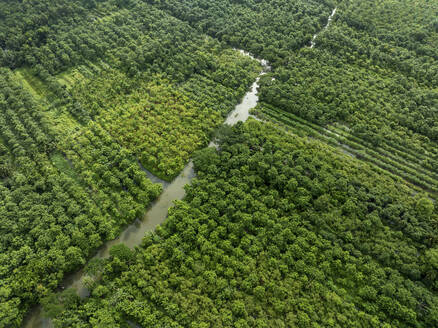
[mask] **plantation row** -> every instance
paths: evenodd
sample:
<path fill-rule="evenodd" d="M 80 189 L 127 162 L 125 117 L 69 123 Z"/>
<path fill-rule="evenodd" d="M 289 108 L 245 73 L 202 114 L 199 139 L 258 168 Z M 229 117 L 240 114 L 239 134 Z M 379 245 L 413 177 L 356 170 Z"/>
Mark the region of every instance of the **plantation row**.
<path fill-rule="evenodd" d="M 263 101 L 268 102 L 308 120 L 322 125 L 336 121 L 344 122 L 350 126 L 352 133 L 366 140 L 376 147 L 386 140 L 421 152 L 434 148 L 435 142 L 429 146 L 430 140 L 435 140 L 434 117 L 435 113 L 433 109 L 438 103 L 438 95 L 432 90 L 419 86 L 414 80 L 405 78 L 400 74 L 381 69 L 376 72 L 349 65 L 346 59 L 339 59 L 325 50 L 313 49 L 303 49 L 300 53 L 291 58 L 291 64 L 276 71 L 274 81 L 266 81 L 265 85 L 266 89 L 262 94 Z M 435 149 L 431 155 L 436 158 L 437 154 Z"/>
<path fill-rule="evenodd" d="M 91 327 L 102 322 L 113 327 L 123 327 L 128 321 L 143 326 L 200 327 L 432 327 L 438 324 L 438 306 L 435 259 L 437 252 L 436 226 L 437 212 L 432 202 L 422 195 L 412 197 L 410 188 L 376 171 L 370 166 L 334 153 L 334 149 L 318 141 L 312 141 L 278 132 L 274 126 L 252 120 L 221 135 L 219 150 L 208 148 L 198 152 L 194 159 L 197 178 L 187 190 L 187 197 L 172 208 L 164 225 L 145 237 L 141 247 L 133 250 L 121 245 L 112 248 L 110 258 L 90 267 L 91 298 L 81 300 L 68 292 L 47 298 L 44 307 L 52 316 L 55 327 L 62 327 L 73 322 L 82 327 Z"/>
<path fill-rule="evenodd" d="M 129 10 L 105 3 L 99 6 L 99 13 L 107 13 L 102 17 L 92 10 L 84 17 L 79 17 L 79 23 L 72 26 L 47 26 L 50 32 L 44 45 L 37 44 L 23 50 L 29 58 L 40 58 L 38 63 L 30 63 L 30 68 L 20 69 L 26 79 L 54 108 L 68 111 L 81 124 L 86 125 L 92 120 L 96 120 L 123 146 L 132 151 L 145 167 L 165 180 L 170 180 L 180 172 L 195 149 L 207 144 L 212 131 L 221 124 L 223 118 L 241 98 L 255 79 L 261 68 L 257 62 L 225 47 L 215 40 L 197 33 L 186 24 L 138 0 L 129 4 Z M 38 55 L 42 51 L 53 48 L 70 44 L 69 49 L 79 58 L 68 65 L 55 64 L 61 55 L 57 53 Z M 93 55 L 88 56 L 85 52 L 92 50 Z M 90 22 L 82 25 L 82 19 Z M 54 58 L 52 62 L 46 58 Z"/>
<path fill-rule="evenodd" d="M 414 2 L 405 0 L 389 1 L 380 1 L 375 0 L 366 2 L 358 1 L 351 2 L 343 1 L 339 3 L 336 22 L 330 29 L 321 34 L 317 41 L 321 48 L 328 49 L 335 55 L 348 58 L 350 62 L 362 67 L 376 66 L 386 68 L 412 78 L 422 84 L 433 88 L 438 85 L 438 50 L 437 46 L 438 38 L 438 21 L 437 16 L 438 6 L 436 1 Z"/>
<path fill-rule="evenodd" d="M 107 219 L 108 226 L 115 227 L 131 223 L 134 219 L 142 216 L 151 200 L 155 199 L 161 192 L 161 185 L 152 185 L 131 154 L 114 141 L 98 124 L 89 124 L 87 131 L 81 131 L 77 134 L 65 140 L 59 147 L 71 161 L 90 191 L 94 193 L 97 200 L 102 208 L 111 215 Z M 111 238 L 117 236 L 112 234 Z"/>
<path fill-rule="evenodd" d="M 337 128 L 332 127 L 324 128 L 320 126 L 301 119 L 293 114 L 282 111 L 265 104 L 262 104 L 256 111 L 257 116 L 278 122 L 297 131 L 300 136 L 307 135 L 324 141 L 333 146 L 338 146 L 346 152 L 351 154 L 358 158 L 375 164 L 379 167 L 399 176 L 416 185 L 435 194 L 438 192 L 438 177 L 436 173 L 423 167 L 421 159 L 409 161 L 403 158 L 409 155 L 395 149 L 388 145 L 383 145 L 375 150 L 367 143 L 359 138 L 353 136 L 347 131 Z"/>
<path fill-rule="evenodd" d="M 212 131 L 220 125 L 226 115 L 240 99 L 256 76 L 259 69 L 255 62 L 243 57 L 237 51 L 227 50 L 219 57 L 213 59 L 217 62 L 218 68 L 208 77 L 196 74 L 179 84 L 160 75 L 148 76 L 143 75 L 137 78 L 130 78 L 120 71 L 109 69 L 94 74 L 91 78 L 76 82 L 67 89 L 73 100 L 70 113 L 81 118 L 84 111 L 100 124 L 122 145 L 136 154 L 143 166 L 164 179 L 169 180 L 176 176 L 184 167 L 193 151 L 207 144 L 210 139 Z M 70 75 L 65 75 L 62 79 L 68 79 Z M 224 67 L 225 62 L 233 63 Z M 76 104 L 88 104 L 86 106 Z"/>
<path fill-rule="evenodd" d="M 101 0 L 39 0 L 31 1 L 0 1 L 0 271 L 0 326 L 18 328 L 27 309 L 42 300 L 56 326 L 125 326 L 129 320 L 142 326 L 197 327 L 438 327 L 437 270 L 437 211 L 431 198 L 438 191 L 437 42 L 437 1 L 415 2 L 404 0 L 338 1 L 326 0 L 295 1 L 281 0 L 254 1 L 208 0 L 181 1 Z M 121 245 L 111 250 L 111 259 L 90 267 L 91 299 L 81 301 L 71 292 L 51 294 L 66 273 L 81 267 L 101 243 L 116 236 L 124 225 L 143 215 L 150 202 L 160 194 L 161 186 L 151 184 L 137 162 L 167 181 L 176 176 L 196 150 L 207 144 L 212 134 L 259 74 L 261 65 L 229 47 L 242 48 L 272 63 L 273 71 L 261 78 L 259 115 L 292 127 L 294 131 L 325 141 L 314 141 L 278 132 L 273 125 L 254 122 L 223 130 L 218 150 L 211 148 L 197 153 L 194 160 L 198 178 L 187 190 L 187 197 L 172 208 L 165 224 L 145 239 L 141 248 L 132 251 Z M 373 166 L 335 153 L 328 143 L 377 166 Z M 321 31 L 334 7 L 338 9 L 329 28 Z M 403 178 L 431 193 L 424 194 L 396 177 Z M 306 47 L 315 33 L 319 32 L 314 49 Z"/>

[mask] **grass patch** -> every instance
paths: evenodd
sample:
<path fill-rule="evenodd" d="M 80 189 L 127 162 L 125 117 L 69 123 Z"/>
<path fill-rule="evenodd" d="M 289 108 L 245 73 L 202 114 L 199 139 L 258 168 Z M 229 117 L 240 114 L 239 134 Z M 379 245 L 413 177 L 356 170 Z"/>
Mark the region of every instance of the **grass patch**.
<path fill-rule="evenodd" d="M 54 153 L 50 156 L 50 157 L 53 164 L 58 170 L 77 181 L 80 181 L 79 177 L 75 171 L 73 165 L 62 153 L 58 152 Z"/>
<path fill-rule="evenodd" d="M 49 89 L 43 81 L 37 77 L 32 73 L 31 69 L 27 68 L 21 68 L 14 71 L 16 76 L 21 79 L 24 85 L 31 93 L 34 97 L 41 98 L 45 98 L 49 100 L 53 100 L 57 97 Z"/>
<path fill-rule="evenodd" d="M 66 86 L 67 88 L 71 88 L 73 85 L 82 80 L 86 77 L 84 75 L 82 72 L 83 70 L 88 71 L 86 67 L 82 65 L 80 66 L 71 68 L 61 73 L 56 76 L 59 83 Z"/>
<path fill-rule="evenodd" d="M 15 76 L 21 83 L 24 89 L 25 89 L 41 104 L 41 109 L 44 113 L 47 119 L 52 123 L 51 125 L 54 131 L 58 135 L 68 135 L 81 127 L 80 123 L 63 107 L 56 107 L 50 106 L 51 100 L 55 99 L 55 95 L 49 90 L 42 80 L 32 74 L 31 70 L 27 68 L 21 68 L 14 71 Z"/>

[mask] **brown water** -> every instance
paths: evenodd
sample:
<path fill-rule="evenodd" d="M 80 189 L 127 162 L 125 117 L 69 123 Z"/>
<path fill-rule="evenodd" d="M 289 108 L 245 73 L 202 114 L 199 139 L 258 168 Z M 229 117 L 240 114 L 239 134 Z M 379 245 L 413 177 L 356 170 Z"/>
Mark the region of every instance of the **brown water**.
<path fill-rule="evenodd" d="M 153 182 L 160 183 L 163 185 L 163 191 L 157 200 L 153 202 L 143 218 L 134 222 L 130 225 L 115 239 L 104 244 L 92 259 L 109 257 L 109 251 L 112 246 L 122 243 L 132 248 L 140 244 L 143 238 L 146 233 L 152 231 L 166 219 L 168 213 L 168 209 L 172 206 L 175 200 L 181 200 L 185 195 L 185 191 L 184 186 L 190 183 L 195 175 L 192 161 L 190 161 L 179 175 L 170 184 L 159 179 L 143 168 Z M 259 61 L 263 65 L 263 70 L 244 97 L 241 103 L 237 105 L 233 111 L 226 117 L 225 124 L 233 125 L 240 121 L 246 121 L 250 115 L 249 111 L 256 106 L 258 101 L 257 90 L 260 76 L 271 69 L 267 61 L 256 59 L 246 52 L 242 50 L 237 50 L 243 54 Z M 75 288 L 80 297 L 84 298 L 89 296 L 89 292 L 83 283 L 84 272 L 81 270 L 66 277 L 62 283 L 60 289 Z M 32 310 L 24 321 L 23 328 L 53 328 L 51 320 L 43 317 L 41 307 L 39 306 Z M 210 142 L 210 146 L 215 145 Z"/>

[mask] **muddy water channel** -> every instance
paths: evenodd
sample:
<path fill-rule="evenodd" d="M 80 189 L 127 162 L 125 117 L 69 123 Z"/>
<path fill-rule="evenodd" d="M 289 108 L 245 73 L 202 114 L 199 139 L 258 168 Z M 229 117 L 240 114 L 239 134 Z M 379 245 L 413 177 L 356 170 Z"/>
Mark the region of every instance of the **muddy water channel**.
<path fill-rule="evenodd" d="M 168 210 L 173 204 L 175 200 L 181 200 L 185 195 L 184 186 L 190 183 L 195 176 L 192 161 L 190 161 L 181 173 L 171 183 L 167 183 L 153 176 L 148 176 L 152 181 L 163 185 L 163 191 L 157 200 L 154 201 L 142 219 L 138 219 L 130 225 L 115 239 L 104 244 L 97 252 L 93 259 L 107 258 L 109 255 L 109 251 L 112 246 L 122 243 L 132 248 L 140 244 L 144 235 L 148 232 L 152 231 L 159 225 L 164 222 L 168 214 Z M 263 70 L 244 97 L 241 103 L 237 105 L 233 111 L 229 113 L 225 121 L 225 124 L 233 125 L 240 121 L 246 121 L 250 115 L 249 111 L 256 106 L 258 101 L 257 90 L 260 76 L 271 70 L 267 61 L 260 59 L 256 59 L 261 63 Z M 89 293 L 82 281 L 84 274 L 83 269 L 66 277 L 61 284 L 60 289 L 75 288 L 79 296 L 83 298 L 87 297 Z M 49 328 L 53 327 L 50 319 L 44 318 L 42 314 L 42 308 L 39 306 L 32 310 L 24 321 L 23 328 Z M 249 56 L 254 59 L 250 54 L 242 50 L 235 49 L 244 55 Z"/>

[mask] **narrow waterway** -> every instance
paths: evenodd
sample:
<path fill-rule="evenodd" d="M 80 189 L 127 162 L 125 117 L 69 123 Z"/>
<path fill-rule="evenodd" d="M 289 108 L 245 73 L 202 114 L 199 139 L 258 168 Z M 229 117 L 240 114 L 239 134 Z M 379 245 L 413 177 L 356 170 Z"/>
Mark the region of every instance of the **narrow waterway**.
<path fill-rule="evenodd" d="M 168 210 L 173 204 L 175 200 L 181 200 L 185 195 L 185 191 L 184 186 L 190 183 L 195 175 L 192 161 L 190 161 L 179 175 L 170 184 L 153 176 L 150 172 L 146 172 L 151 180 L 163 184 L 163 191 L 157 200 L 153 202 L 143 218 L 137 220 L 126 228 L 118 237 L 118 238 L 108 242 L 102 247 L 97 252 L 93 259 L 107 258 L 109 255 L 109 251 L 112 246 L 122 243 L 132 248 L 140 244 L 144 236 L 147 232 L 152 231 L 166 219 Z M 242 100 L 226 118 L 225 124 L 233 125 L 240 121 L 246 121 L 250 115 L 249 111 L 257 105 L 258 99 L 257 92 L 260 76 L 271 70 L 267 60 L 257 59 L 245 51 L 235 49 L 244 55 L 248 56 L 260 62 L 263 68 L 259 76 L 245 95 Z M 61 284 L 61 289 L 72 288 L 76 289 L 79 296 L 83 298 L 88 297 L 89 292 L 82 282 L 83 274 L 83 269 L 66 277 Z M 53 326 L 50 320 L 42 316 L 42 311 L 39 305 L 30 313 L 24 321 L 23 328 L 51 328 Z M 210 142 L 210 146 L 215 145 Z"/>
<path fill-rule="evenodd" d="M 328 19 L 328 21 L 326 25 L 323 29 L 322 31 L 327 29 L 329 27 L 334 16 L 336 14 L 337 8 L 334 8 Z M 317 33 L 313 36 L 313 37 L 311 41 L 310 48 L 312 48 L 316 45 L 315 40 L 319 33 L 321 33 L 321 31 Z"/>

